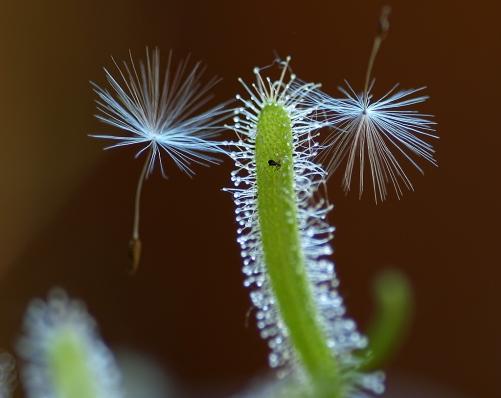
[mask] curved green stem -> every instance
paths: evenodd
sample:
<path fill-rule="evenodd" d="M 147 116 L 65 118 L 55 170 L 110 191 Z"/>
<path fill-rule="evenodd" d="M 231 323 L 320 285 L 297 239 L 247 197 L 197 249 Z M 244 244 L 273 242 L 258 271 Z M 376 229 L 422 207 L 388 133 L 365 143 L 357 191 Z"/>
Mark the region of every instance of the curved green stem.
<path fill-rule="evenodd" d="M 376 279 L 374 288 L 377 305 L 375 316 L 368 330 L 369 346 L 363 354 L 364 360 L 363 369 L 368 371 L 378 369 L 398 348 L 404 338 L 410 322 L 413 306 L 412 290 L 410 284 L 405 276 L 397 270 L 386 270 Z"/>
<path fill-rule="evenodd" d="M 293 161 L 293 137 L 290 117 L 285 109 L 281 105 L 270 104 L 263 108 L 258 120 L 255 150 L 258 196 L 258 207 L 261 236 L 266 266 L 271 285 L 281 315 L 289 334 L 292 345 L 306 371 L 314 383 L 322 384 L 328 381 L 332 388 L 328 396 L 338 398 L 343 396 L 340 369 L 328 345 L 324 331 L 319 321 L 306 270 L 298 228 Z"/>

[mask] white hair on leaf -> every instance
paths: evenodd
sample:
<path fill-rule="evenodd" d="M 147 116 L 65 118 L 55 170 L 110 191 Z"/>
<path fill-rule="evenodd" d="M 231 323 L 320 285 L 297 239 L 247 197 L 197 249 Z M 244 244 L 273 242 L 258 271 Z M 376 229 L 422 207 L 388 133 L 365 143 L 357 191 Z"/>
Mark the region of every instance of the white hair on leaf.
<path fill-rule="evenodd" d="M 346 369 L 354 369 L 359 364 L 354 352 L 367 346 L 366 338 L 358 332 L 354 321 L 345 316 L 345 306 L 338 290 L 339 282 L 336 275 L 334 265 L 328 257 L 333 252 L 330 243 L 335 229 L 328 224 L 326 217 L 332 207 L 322 195 L 319 188 L 324 184 L 327 174 L 320 164 L 316 162 L 321 145 L 316 142 L 317 130 L 325 124 L 314 116 L 319 111 L 318 84 L 301 82 L 289 70 L 289 57 L 284 61 L 279 62 L 281 69 L 280 77 L 276 81 L 261 75 L 262 68 L 254 68 L 255 82 L 250 85 L 239 79 L 250 98 L 246 99 L 239 95 L 236 97 L 243 105 L 235 110 L 234 124 L 230 127 L 238 137 L 237 141 L 228 143 L 234 147 L 230 154 L 237 168 L 230 174 L 234 187 L 225 189 L 233 195 L 238 226 L 238 240 L 243 260 L 244 286 L 251 288 L 251 299 L 256 309 L 257 324 L 262 338 L 266 340 L 270 349 L 269 363 L 272 368 L 278 369 L 279 376 L 290 375 L 294 378 L 303 379 L 303 371 L 289 340 L 287 328 L 281 317 L 266 269 L 265 258 L 262 245 L 258 212 L 256 164 L 255 160 L 257 128 L 260 112 L 267 106 L 273 104 L 284 108 L 291 121 L 292 134 L 294 181 L 298 228 L 304 260 L 316 307 L 332 353 Z M 355 386 L 349 397 L 362 397 L 366 388 L 378 394 L 384 390 L 382 374 L 378 372 L 364 375 L 358 374 L 352 378 Z M 287 71 L 290 77 L 286 81 Z"/>
<path fill-rule="evenodd" d="M 0 355 L 0 398 L 10 398 L 12 395 L 14 389 L 16 376 L 15 373 L 15 361 L 13 357 L 9 354 L 3 351 Z"/>
<path fill-rule="evenodd" d="M 388 195 L 388 185 L 392 185 L 398 199 L 403 195 L 403 188 L 413 189 L 412 183 L 399 159 L 405 160 L 422 173 L 422 169 L 416 159 L 421 158 L 433 165 L 437 165 L 434 155 L 434 148 L 426 139 L 438 138 L 434 133 L 434 122 L 430 119 L 431 115 L 422 114 L 407 108 L 423 102 L 429 97 L 416 95 L 425 88 L 396 91 L 396 85 L 382 97 L 374 101 L 371 91 L 372 84 L 366 93 L 356 93 L 347 82 L 347 88 L 339 88 L 345 98 L 334 98 L 319 92 L 316 104 L 320 103 L 320 112 L 325 112 L 326 123 L 334 128 L 325 143 L 328 148 L 322 155 L 327 160 L 327 168 L 330 174 L 341 168 L 345 164 L 343 175 L 343 189 L 348 192 L 352 186 L 352 178 L 358 163 L 359 175 L 359 195 L 361 196 L 364 189 L 365 175 L 367 164 L 376 202 L 385 200 Z"/>
<path fill-rule="evenodd" d="M 61 358 L 55 357 L 62 352 L 59 347 L 72 345 L 72 353 L 79 353 L 71 356 L 71 363 L 65 363 L 65 369 L 84 369 L 83 375 L 71 373 L 72 378 L 93 393 L 93 398 L 123 398 L 123 393 L 121 389 L 121 376 L 111 352 L 102 341 L 98 333 L 95 321 L 87 312 L 83 303 L 69 298 L 63 290 L 53 289 L 49 294 L 47 301 L 36 299 L 29 305 L 24 321 L 24 333 L 18 343 L 18 352 L 25 362 L 22 374 L 25 387 L 30 398 L 67 398 L 60 393 L 65 389 L 60 383 L 72 383 L 63 377 L 64 370 L 57 366 Z"/>
<path fill-rule="evenodd" d="M 194 174 L 192 163 L 206 165 L 219 162 L 212 154 L 223 152 L 217 142 L 212 139 L 222 130 L 220 124 L 226 117 L 225 103 L 215 106 L 202 113 L 198 113 L 212 98 L 210 91 L 218 81 L 215 77 L 204 84 L 200 81 L 206 69 L 198 62 L 191 69 L 189 57 L 174 67 L 172 53 L 169 53 L 165 74 L 160 72 L 160 51 L 156 48 L 151 52 L 146 48 L 146 62 L 140 61 L 137 67 L 131 53 L 129 62 L 123 61 L 122 67 L 113 60 L 117 70 L 117 79 L 105 68 L 106 77 L 110 90 L 91 82 L 98 97 L 96 118 L 104 123 L 128 132 L 126 136 L 93 133 L 93 137 L 117 141 L 105 149 L 138 144 L 142 148 L 137 152 L 136 158 L 149 149 L 152 153 L 149 159 L 147 174 L 151 173 L 157 161 L 165 177 L 162 159 L 162 153 L 170 157 L 181 170 L 190 176 Z"/>

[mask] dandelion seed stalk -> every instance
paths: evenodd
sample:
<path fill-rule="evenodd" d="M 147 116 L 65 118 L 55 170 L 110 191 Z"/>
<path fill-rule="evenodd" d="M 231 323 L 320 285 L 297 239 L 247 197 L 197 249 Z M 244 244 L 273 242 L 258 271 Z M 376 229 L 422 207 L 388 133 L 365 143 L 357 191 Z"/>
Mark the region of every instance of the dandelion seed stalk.
<path fill-rule="evenodd" d="M 171 52 L 168 58 L 165 73 L 161 73 L 160 51 L 156 48 L 151 52 L 146 48 L 146 61 L 135 62 L 130 53 L 130 60 L 119 63 L 113 60 L 116 68 L 115 76 L 105 68 L 105 72 L 108 88 L 91 83 L 98 98 L 96 102 L 97 110 L 96 118 L 105 124 L 121 130 L 121 135 L 109 134 L 91 134 L 95 138 L 104 139 L 112 142 L 107 149 L 129 146 L 139 147 L 136 157 L 147 151 L 146 159 L 137 184 L 134 202 L 134 215 L 132 237 L 129 243 L 129 251 L 132 263 L 131 272 L 135 273 L 139 265 L 141 254 L 141 241 L 139 235 L 140 211 L 140 200 L 144 181 L 153 171 L 157 164 L 165 178 L 164 162 L 165 158 L 171 159 L 180 170 L 190 176 L 196 174 L 192 167 L 196 164 L 206 166 L 219 163 L 214 154 L 223 152 L 215 138 L 221 129 L 220 123 L 227 118 L 227 110 L 224 103 L 200 112 L 213 96 L 209 93 L 219 79 L 214 78 L 203 84 L 202 79 L 205 69 L 199 62 L 190 67 L 189 57 L 182 61 L 176 66 Z"/>
<path fill-rule="evenodd" d="M 296 201 L 294 187 L 293 150 L 291 120 L 283 107 L 271 104 L 263 109 L 258 120 L 256 142 L 256 161 L 259 219 L 264 255 L 269 276 L 283 319 L 290 334 L 291 340 L 306 370 L 314 380 L 330 380 L 333 387 L 331 397 L 341 397 L 340 379 L 338 366 L 327 344 L 327 340 L 319 322 L 307 275 L 298 231 Z M 270 167 L 268 160 L 278 161 L 281 167 Z"/>
<path fill-rule="evenodd" d="M 143 185 L 146 178 L 147 170 L 154 152 L 153 148 L 149 149 L 146 159 L 139 177 L 136 189 L 135 197 L 134 202 L 134 211 L 133 226 L 132 237 L 129 244 L 130 254 L 132 265 L 131 272 L 134 273 L 138 268 L 140 262 L 141 252 L 142 243 L 139 236 L 140 212 L 140 206 L 142 190 Z"/>
<path fill-rule="evenodd" d="M 367 68 L 366 73 L 364 88 L 364 93 L 368 101 L 369 87 L 373 68 L 376 57 L 381 45 L 383 41 L 386 37 L 389 29 L 389 22 L 388 18 L 391 11 L 391 6 L 384 6 L 382 9 L 379 21 L 379 31 L 374 40 Z"/>

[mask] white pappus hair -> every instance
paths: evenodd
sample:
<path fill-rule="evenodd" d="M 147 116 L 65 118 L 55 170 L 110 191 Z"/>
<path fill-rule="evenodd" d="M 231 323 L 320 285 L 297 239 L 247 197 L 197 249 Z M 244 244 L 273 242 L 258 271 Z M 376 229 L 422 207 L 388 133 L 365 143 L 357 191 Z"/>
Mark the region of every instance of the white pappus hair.
<path fill-rule="evenodd" d="M 128 132 L 126 136 L 120 136 L 105 134 L 94 134 L 90 136 L 117 142 L 105 149 L 138 144 L 142 148 L 137 152 L 136 157 L 151 148 L 152 152 L 147 169 L 149 175 L 152 171 L 157 161 L 162 173 L 165 177 L 162 159 L 162 153 L 170 157 L 179 168 L 190 176 L 194 174 L 192 163 L 206 165 L 219 162 L 212 154 L 222 152 L 217 142 L 212 140 L 221 130 L 221 122 L 226 119 L 227 111 L 222 103 L 203 112 L 200 111 L 212 98 L 210 91 L 218 81 L 215 77 L 204 84 L 201 80 L 205 70 L 199 62 L 190 68 L 190 61 L 188 57 L 174 68 L 172 51 L 169 55 L 165 73 L 160 72 L 160 52 L 156 47 L 151 55 L 146 48 L 146 62 L 140 61 L 138 67 L 130 54 L 130 62 L 124 61 L 121 67 L 114 61 L 117 71 L 117 79 L 105 68 L 106 79 L 111 89 L 103 88 L 91 82 L 98 97 L 96 118 L 104 123 Z"/>
<path fill-rule="evenodd" d="M 356 93 L 347 82 L 347 89 L 340 87 L 344 98 L 333 98 L 320 92 L 316 101 L 327 115 L 326 124 L 332 127 L 332 133 L 325 141 L 329 148 L 323 155 L 327 160 L 327 169 L 331 174 L 345 164 L 342 181 L 343 188 L 347 193 L 351 188 L 353 175 L 358 163 L 359 178 L 359 195 L 362 195 L 368 163 L 369 181 L 372 185 L 375 201 L 384 201 L 388 195 L 387 185 L 392 186 L 398 199 L 403 195 L 403 189 L 413 190 L 413 186 L 401 163 L 400 158 L 410 164 L 423 174 L 423 170 L 417 161 L 420 157 L 435 166 L 438 164 L 434 158 L 434 148 L 426 139 L 438 138 L 434 133 L 434 122 L 429 119 L 431 115 L 421 114 L 407 107 L 424 102 L 429 97 L 416 95 L 425 88 L 396 91 L 397 84 L 381 98 L 374 100 L 371 92 L 374 81 L 365 93 Z"/>
<path fill-rule="evenodd" d="M 326 172 L 315 160 L 321 147 L 316 141 L 318 129 L 323 125 L 312 117 L 318 109 L 315 92 L 320 85 L 298 82 L 295 75 L 291 73 L 288 83 L 284 80 L 289 68 L 288 59 L 279 63 L 282 69 L 280 79 L 273 81 L 269 78 L 263 79 L 260 68 L 254 68 L 256 82 L 250 86 L 239 79 L 250 98 L 235 97 L 243 104 L 235 112 L 234 123 L 231 127 L 238 137 L 238 141 L 229 143 L 233 148 L 230 154 L 237 168 L 230 174 L 234 187 L 225 189 L 232 193 L 236 207 L 236 218 L 238 225 L 238 237 L 243 261 L 244 285 L 251 288 L 251 299 L 256 309 L 257 324 L 261 335 L 268 343 L 270 349 L 269 360 L 270 367 L 278 369 L 279 376 L 291 374 L 301 378 L 302 371 L 288 338 L 288 332 L 279 312 L 267 274 L 261 240 L 258 216 L 255 147 L 258 120 L 261 110 L 269 104 L 275 104 L 284 108 L 291 121 L 293 140 L 293 162 L 297 217 L 304 260 L 319 316 L 333 354 L 344 367 L 351 368 L 358 362 L 352 352 L 367 346 L 366 338 L 358 332 L 354 321 L 345 316 L 345 307 L 338 291 L 338 283 L 333 262 L 327 257 L 333 252 L 330 243 L 334 229 L 327 223 L 326 216 L 332 207 L 322 196 L 319 189 L 326 179 Z M 349 396 L 362 396 L 362 389 L 380 393 L 384 389 L 382 373 L 367 375 L 358 374 L 354 379 L 358 389 Z"/>
<path fill-rule="evenodd" d="M 96 394 L 95 398 L 123 398 L 123 393 L 121 387 L 121 376 L 111 351 L 105 346 L 98 333 L 95 321 L 87 312 L 84 304 L 79 301 L 70 299 L 62 289 L 52 289 L 49 294 L 47 301 L 36 299 L 29 306 L 24 321 L 24 333 L 18 343 L 18 352 L 25 362 L 22 374 L 25 388 L 29 397 L 36 398 L 59 398 L 50 362 L 51 351 L 60 337 L 66 333 L 71 333 L 84 355 L 82 359 L 93 376 L 92 387 Z"/>

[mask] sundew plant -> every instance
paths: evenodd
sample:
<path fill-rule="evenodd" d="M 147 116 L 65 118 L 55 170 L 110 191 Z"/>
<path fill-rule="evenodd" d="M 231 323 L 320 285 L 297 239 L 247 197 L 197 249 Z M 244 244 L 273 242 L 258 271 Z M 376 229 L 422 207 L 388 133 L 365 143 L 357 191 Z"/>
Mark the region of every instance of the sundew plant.
<path fill-rule="evenodd" d="M 329 259 L 332 249 L 330 243 L 334 229 L 328 224 L 326 217 L 331 207 L 321 189 L 327 182 L 328 173 L 319 161 L 319 155 L 331 156 L 327 167 L 334 171 L 344 158 L 348 157 L 344 180 L 345 189 L 349 190 L 355 157 L 359 159 L 361 193 L 367 156 L 376 199 L 386 199 L 386 183 L 391 181 L 398 195 L 402 194 L 399 179 L 408 187 L 413 187 L 391 150 L 396 150 L 418 168 L 405 149 L 434 163 L 431 145 L 422 140 L 421 135 L 434 137 L 430 121 L 426 117 L 405 108 L 423 101 L 425 97 L 411 97 L 417 90 L 391 91 L 379 100 L 372 100 L 370 78 L 375 57 L 388 29 L 388 10 L 385 6 L 381 15 L 380 26 L 369 62 L 364 89 L 361 94 L 344 90 L 345 98 L 335 99 L 319 91 L 319 84 L 301 82 L 289 69 L 290 57 L 277 63 L 279 73 L 277 79 L 264 74 L 269 68 L 254 68 L 254 83 L 246 83 L 240 79 L 246 94 L 235 97 L 242 103 L 235 111 L 233 130 L 237 137 L 231 153 L 236 168 L 232 173 L 233 188 L 227 189 L 234 197 L 245 284 L 251 288 L 251 299 L 257 310 L 258 327 L 263 338 L 267 340 L 270 349 L 269 362 L 271 367 L 279 370 L 278 375 L 289 375 L 293 383 L 302 384 L 306 395 L 333 397 L 358 397 L 384 392 L 383 375 L 379 372 L 366 372 L 368 358 L 386 350 L 388 345 L 383 336 L 391 336 L 395 330 L 394 317 L 387 326 L 375 326 L 380 346 L 361 356 L 359 352 L 368 348 L 368 340 L 357 329 L 355 322 L 348 317 L 339 290 L 334 265 Z M 334 135 L 319 145 L 318 130 L 329 126 Z M 404 300 L 409 297 L 396 286 L 395 292 Z"/>
<path fill-rule="evenodd" d="M 239 138 L 231 155 L 235 162 L 236 170 L 231 174 L 235 187 L 231 189 L 237 208 L 238 233 L 244 264 L 245 284 L 252 288 L 251 298 L 257 309 L 258 327 L 271 348 L 269 360 L 271 366 L 279 368 L 283 374 L 295 372 L 294 377 L 315 380 L 311 386 L 332 384 L 332 397 L 341 397 L 363 389 L 379 392 L 383 391 L 381 375 L 365 375 L 355 372 L 359 365 L 353 351 L 366 348 L 366 338 L 358 332 L 354 322 L 346 316 L 343 301 L 337 290 L 338 283 L 333 264 L 327 257 L 333 252 L 330 245 L 333 229 L 326 221 L 326 215 L 331 207 L 325 199 L 315 197 L 321 184 L 325 183 L 326 173 L 315 160 L 320 148 L 315 139 L 320 124 L 312 118 L 318 107 L 311 103 L 312 93 L 319 86 L 313 83 L 295 83 L 295 75 L 288 75 L 290 57 L 284 62 L 280 62 L 281 72 L 277 80 L 262 76 L 259 68 L 254 69 L 255 82 L 250 86 L 241 81 L 250 98 L 237 97 L 244 105 L 238 109 L 233 128 Z M 345 371 L 351 381 L 350 385 L 342 383 Z"/>
<path fill-rule="evenodd" d="M 50 292 L 47 301 L 35 300 L 28 308 L 24 323 L 24 333 L 18 343 L 18 352 L 25 361 L 22 376 L 28 397 L 33 398 L 120 398 L 124 397 L 121 387 L 120 373 L 111 352 L 101 340 L 97 332 L 95 322 L 87 312 L 83 303 L 69 298 L 65 292 L 58 288 Z"/>
<path fill-rule="evenodd" d="M 369 60 L 362 91 L 358 92 L 348 83 L 341 90 L 342 98 L 331 97 L 318 83 L 302 81 L 292 72 L 291 57 L 275 60 L 271 65 L 253 68 L 253 78 L 240 78 L 241 90 L 235 101 L 209 106 L 216 78 L 204 83 L 202 66 L 187 59 L 177 62 L 171 52 L 163 68 L 159 50 L 146 51 L 145 60 L 114 62 L 114 72 L 105 69 L 106 87 L 92 83 L 97 99 L 97 118 L 111 129 L 120 131 L 91 134 L 96 138 L 111 141 L 109 148 L 137 146 L 136 156 L 144 161 L 132 201 L 133 217 L 131 243 L 132 271 L 136 271 L 140 261 L 141 243 L 139 232 L 140 199 L 144 180 L 157 168 L 166 177 L 168 164 L 190 176 L 195 174 L 195 166 L 219 163 L 222 157 L 229 156 L 235 164 L 230 178 L 233 185 L 224 189 L 233 197 L 245 288 L 249 289 L 259 333 L 269 347 L 268 361 L 271 377 L 237 396 L 275 398 L 366 398 L 384 395 L 385 375 L 380 369 L 387 357 L 395 350 L 408 323 L 412 300 L 407 280 L 397 271 L 383 273 L 375 283 L 377 305 L 373 321 L 364 334 L 349 315 L 339 290 L 340 283 L 331 257 L 334 228 L 327 219 L 333 207 L 327 196 L 329 177 L 341 170 L 344 191 L 350 190 L 358 168 L 359 195 L 369 181 L 376 203 L 387 199 L 391 190 L 399 197 L 413 186 L 405 170 L 406 164 L 423 171 L 420 160 L 436 165 L 431 139 L 436 138 L 432 118 L 411 108 L 425 101 L 422 89 L 398 90 L 396 86 L 377 100 L 372 93 L 374 85 L 372 74 L 377 53 L 388 32 L 388 10 L 385 6 Z M 71 298 L 61 289 L 53 289 L 46 300 L 36 299 L 28 307 L 17 349 L 21 364 L 20 377 L 29 398 L 130 398 L 119 363 L 99 335 L 96 323 L 81 302 Z M 0 398 L 11 398 L 15 384 L 13 357 L 0 353 Z M 218 138 L 224 129 L 231 138 Z"/>

